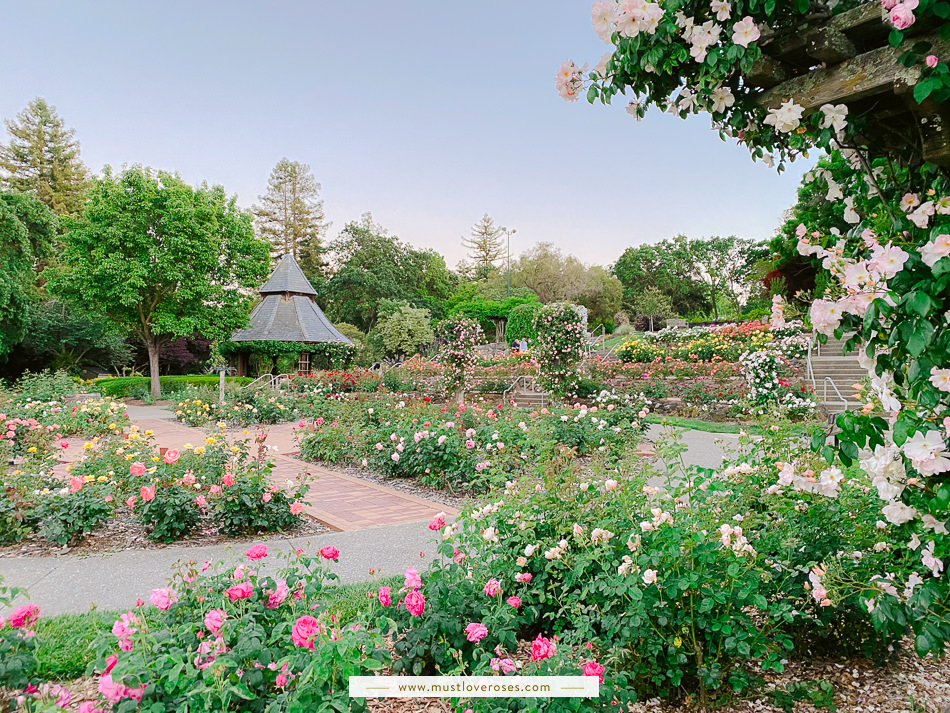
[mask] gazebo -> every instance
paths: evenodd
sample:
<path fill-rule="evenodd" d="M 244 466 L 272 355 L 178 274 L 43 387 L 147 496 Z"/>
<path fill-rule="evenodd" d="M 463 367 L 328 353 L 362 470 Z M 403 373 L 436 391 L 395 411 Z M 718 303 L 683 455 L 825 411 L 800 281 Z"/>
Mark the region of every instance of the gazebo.
<path fill-rule="evenodd" d="M 275 359 L 278 353 L 298 355 L 297 371 L 308 373 L 312 367 L 311 355 L 315 353 L 329 354 L 328 345 L 352 346 L 352 342 L 334 327 L 315 301 L 316 292 L 291 254 L 283 254 L 269 279 L 259 290 L 261 300 L 251 313 L 249 327 L 233 333 L 230 351 L 237 356 L 237 376 L 248 376 L 248 355 L 255 352 L 266 354 Z"/>

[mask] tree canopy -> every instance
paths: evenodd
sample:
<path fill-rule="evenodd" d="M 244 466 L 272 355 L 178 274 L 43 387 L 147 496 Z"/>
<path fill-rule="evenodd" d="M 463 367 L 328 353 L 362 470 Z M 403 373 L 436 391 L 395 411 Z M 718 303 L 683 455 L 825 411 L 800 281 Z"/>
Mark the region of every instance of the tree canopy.
<path fill-rule="evenodd" d="M 22 339 L 25 333 L 31 287 L 35 280 L 34 265 L 37 260 L 45 256 L 55 238 L 58 222 L 56 217 L 39 199 L 27 194 L 14 191 L 0 191 L 0 360 L 5 359 L 12 347 Z"/>
<path fill-rule="evenodd" d="M 148 347 L 153 396 L 159 396 L 159 347 L 172 339 L 199 333 L 213 339 L 225 339 L 247 323 L 251 290 L 259 286 L 268 273 L 268 244 L 254 235 L 250 213 L 240 210 L 221 186 L 191 188 L 176 175 L 135 166 L 115 175 L 108 167 L 91 188 L 85 214 L 71 221 L 65 238 L 65 255 L 50 284 L 53 290 L 88 307 L 99 310 L 140 338 Z"/>
<path fill-rule="evenodd" d="M 58 214 L 75 214 L 81 211 L 88 182 L 88 172 L 80 158 L 80 148 L 73 129 L 67 129 L 64 120 L 57 114 L 56 109 L 41 98 L 34 98 L 15 120 L 6 120 L 5 125 L 11 137 L 8 145 L 0 145 L 0 180 L 8 188 L 32 194 Z"/>

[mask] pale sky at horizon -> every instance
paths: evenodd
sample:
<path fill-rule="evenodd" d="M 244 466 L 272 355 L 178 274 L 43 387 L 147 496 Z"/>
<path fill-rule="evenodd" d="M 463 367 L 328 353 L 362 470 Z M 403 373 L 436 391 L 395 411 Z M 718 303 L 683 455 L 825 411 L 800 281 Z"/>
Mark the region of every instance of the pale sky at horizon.
<path fill-rule="evenodd" d="M 624 112 L 625 99 L 610 106 L 565 103 L 555 93 L 553 77 L 563 58 L 594 64 L 607 48 L 591 31 L 589 0 L 489 0 L 476 4 L 413 2 L 182 2 L 145 3 L 134 0 L 83 3 L 58 1 L 6 4 L 0 16 L 0 37 L 9 59 L 0 66 L 0 117 L 12 118 L 35 96 L 45 97 L 75 131 L 90 169 L 139 163 L 180 173 L 189 183 L 219 183 L 248 208 L 266 188 L 269 172 L 282 156 L 309 164 L 321 185 L 332 236 L 367 210 L 387 229 L 413 245 L 439 249 L 452 267 L 465 253 L 458 240 L 484 212 L 519 232 L 512 240 L 513 255 L 540 241 L 549 241 L 589 263 L 613 263 L 625 247 L 682 233 L 695 237 L 719 234 L 763 239 L 773 234 L 807 167 L 799 162 L 783 175 L 751 161 L 745 148 L 721 141 L 702 116 L 686 121 L 652 112 L 639 124 Z"/>

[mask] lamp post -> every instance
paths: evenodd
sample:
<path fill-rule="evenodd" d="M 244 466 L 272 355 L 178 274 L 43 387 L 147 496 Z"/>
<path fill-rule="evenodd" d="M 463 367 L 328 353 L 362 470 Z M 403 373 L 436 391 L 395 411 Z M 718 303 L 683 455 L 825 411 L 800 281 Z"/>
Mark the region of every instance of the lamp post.
<path fill-rule="evenodd" d="M 501 230 L 506 233 L 507 239 L 506 259 L 507 267 L 507 282 L 506 297 L 510 298 L 510 239 L 511 235 L 517 233 L 516 229 L 509 229 L 502 226 Z"/>

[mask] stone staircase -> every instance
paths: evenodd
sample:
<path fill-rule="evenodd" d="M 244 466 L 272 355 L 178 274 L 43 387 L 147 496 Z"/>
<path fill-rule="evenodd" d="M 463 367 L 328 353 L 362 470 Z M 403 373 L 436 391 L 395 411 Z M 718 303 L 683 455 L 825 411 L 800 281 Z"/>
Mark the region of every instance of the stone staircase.
<path fill-rule="evenodd" d="M 503 395 L 505 402 L 513 402 L 515 407 L 536 410 L 551 404 L 551 396 L 537 385 L 536 377 L 522 376 L 517 378 L 510 388 Z"/>
<path fill-rule="evenodd" d="M 827 344 L 814 346 L 810 355 L 811 375 L 811 384 L 822 408 L 829 414 L 836 414 L 858 406 L 859 401 L 855 396 L 854 384 L 861 382 L 868 373 L 860 366 L 855 351 L 846 356 L 843 352 L 844 340 L 829 339 Z"/>

